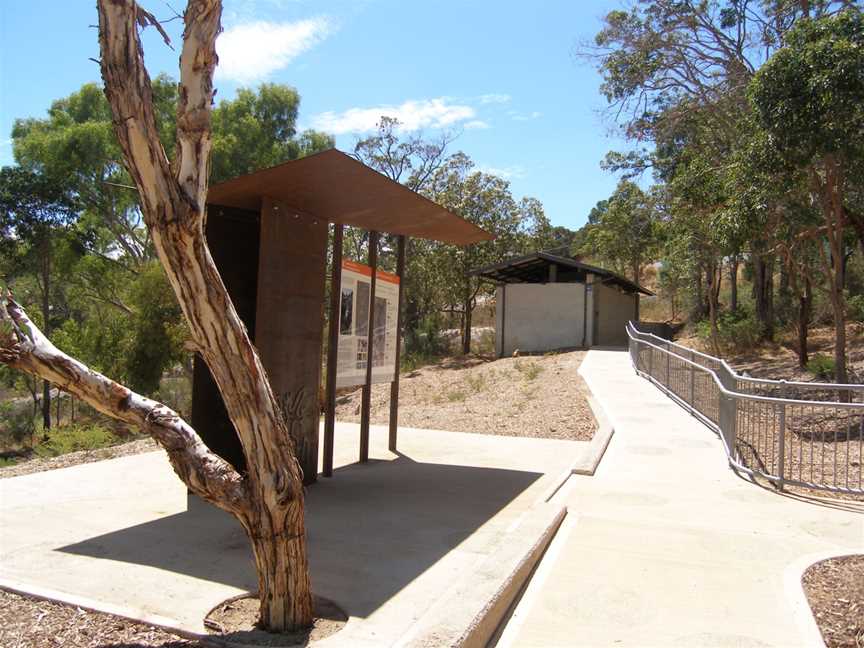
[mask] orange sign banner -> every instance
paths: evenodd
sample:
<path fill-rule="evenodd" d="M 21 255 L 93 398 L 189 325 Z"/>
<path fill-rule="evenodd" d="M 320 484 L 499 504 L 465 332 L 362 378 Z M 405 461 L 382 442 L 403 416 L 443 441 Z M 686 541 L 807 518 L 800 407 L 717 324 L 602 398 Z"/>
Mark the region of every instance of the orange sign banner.
<path fill-rule="evenodd" d="M 348 270 L 370 277 L 372 276 L 372 271 L 371 267 L 351 260 L 347 260 L 343 259 L 342 264 L 342 270 Z M 380 280 L 395 284 L 399 284 L 400 280 L 399 276 L 379 269 L 376 273 L 377 279 Z"/>

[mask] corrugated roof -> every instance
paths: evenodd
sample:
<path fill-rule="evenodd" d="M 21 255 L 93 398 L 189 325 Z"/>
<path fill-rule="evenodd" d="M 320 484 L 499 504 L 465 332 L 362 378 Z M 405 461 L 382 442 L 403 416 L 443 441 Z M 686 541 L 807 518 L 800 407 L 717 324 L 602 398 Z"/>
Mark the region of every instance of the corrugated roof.
<path fill-rule="evenodd" d="M 531 254 L 506 260 L 502 262 L 475 269 L 469 272 L 469 275 L 476 276 L 497 283 L 541 283 L 547 281 L 550 264 L 558 265 L 558 281 L 584 281 L 584 276 L 589 273 L 599 276 L 603 282 L 619 286 L 631 292 L 638 292 L 652 297 L 654 293 L 616 273 L 584 263 L 570 257 L 539 251 Z M 573 271 L 568 278 L 567 269 Z"/>
<path fill-rule="evenodd" d="M 462 245 L 493 239 L 493 235 L 336 149 L 335 148 L 216 184 L 209 188 L 208 204 L 259 211 L 265 196 L 282 202 L 302 212 L 332 222 L 360 227 L 367 230 L 412 236 Z"/>

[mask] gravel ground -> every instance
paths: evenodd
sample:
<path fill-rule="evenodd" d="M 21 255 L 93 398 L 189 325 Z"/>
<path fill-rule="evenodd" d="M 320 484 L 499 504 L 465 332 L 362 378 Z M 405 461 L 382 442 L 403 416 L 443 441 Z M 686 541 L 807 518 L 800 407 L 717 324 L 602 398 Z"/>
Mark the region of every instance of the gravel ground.
<path fill-rule="evenodd" d="M 857 555 L 826 560 L 809 567 L 803 577 L 804 588 L 823 638 L 828 648 L 864 648 L 864 555 Z"/>
<path fill-rule="evenodd" d="M 587 388 L 577 371 L 585 355 L 584 351 L 493 360 L 470 356 L 446 359 L 402 376 L 400 381 L 399 426 L 501 435 L 576 440 L 589 440 L 594 434 L 596 423 L 585 396 Z M 373 385 L 370 412 L 372 423 L 388 424 L 390 384 Z M 336 420 L 358 422 L 360 417 L 361 389 L 338 398 Z"/>
<path fill-rule="evenodd" d="M 24 475 L 76 465 L 158 450 L 159 446 L 155 441 L 149 438 L 145 438 L 104 448 L 74 452 L 50 458 L 35 458 L 12 465 L 0 468 L 0 479 Z"/>

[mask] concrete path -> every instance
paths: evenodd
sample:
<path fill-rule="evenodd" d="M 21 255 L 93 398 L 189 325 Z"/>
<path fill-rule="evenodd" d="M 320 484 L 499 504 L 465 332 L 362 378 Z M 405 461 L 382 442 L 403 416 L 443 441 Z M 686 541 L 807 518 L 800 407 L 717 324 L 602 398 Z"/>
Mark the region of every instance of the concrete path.
<path fill-rule="evenodd" d="M 817 502 L 801 501 L 758 487 L 729 470 L 719 439 L 632 370 L 626 352 L 591 350 L 580 370 L 601 406 L 605 409 L 616 432 L 594 477 L 573 477 L 561 496 L 566 498 L 569 515 L 550 547 L 498 645 L 558 647 L 573 646 L 816 646 L 822 643 L 799 584 L 801 573 L 809 564 L 828 555 L 864 552 L 864 507 L 853 503 L 836 508 Z"/>
<path fill-rule="evenodd" d="M 399 455 L 387 451 L 387 428 L 372 425 L 369 464 L 356 465 L 359 435 L 358 425 L 336 424 L 336 474 L 307 489 L 307 522 L 313 591 L 337 602 L 351 616 L 347 627 L 323 643 L 345 646 L 383 646 L 408 643 L 424 623 L 442 633 L 434 604 L 461 590 L 459 582 L 486 579 L 492 585 L 507 574 L 489 573 L 489 559 L 502 547 L 521 543 L 532 511 L 567 477 L 573 461 L 589 445 L 566 441 L 505 437 L 400 428 Z M 0 585 L 190 632 L 203 632 L 202 618 L 217 603 L 257 586 L 248 543 L 238 524 L 226 514 L 194 498 L 187 509 L 187 493 L 160 451 L 0 480 Z M 472 605 L 482 608 L 484 600 L 462 601 L 460 611 Z"/>

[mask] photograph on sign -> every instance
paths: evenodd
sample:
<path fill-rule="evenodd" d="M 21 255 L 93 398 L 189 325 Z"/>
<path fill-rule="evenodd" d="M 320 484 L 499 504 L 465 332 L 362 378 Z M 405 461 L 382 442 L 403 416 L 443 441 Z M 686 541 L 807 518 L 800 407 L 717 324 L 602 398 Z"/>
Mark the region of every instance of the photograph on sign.
<path fill-rule="evenodd" d="M 396 334 L 400 284 L 398 275 L 377 270 L 374 304 L 371 300 L 371 284 L 372 272 L 371 267 L 348 260 L 343 260 L 341 281 L 339 339 L 336 379 L 337 388 L 361 385 L 365 383 L 367 362 L 370 361 L 368 343 L 370 306 L 373 314 L 373 334 L 371 358 L 373 383 L 391 382 L 395 378 Z"/>

